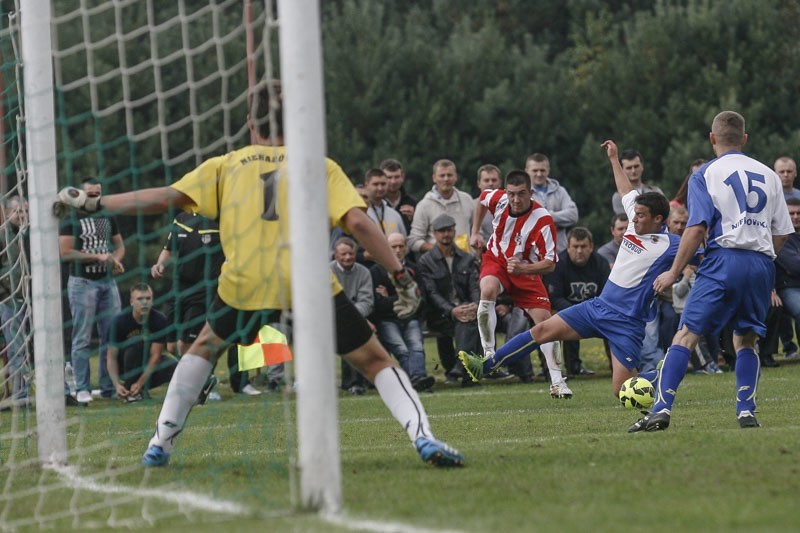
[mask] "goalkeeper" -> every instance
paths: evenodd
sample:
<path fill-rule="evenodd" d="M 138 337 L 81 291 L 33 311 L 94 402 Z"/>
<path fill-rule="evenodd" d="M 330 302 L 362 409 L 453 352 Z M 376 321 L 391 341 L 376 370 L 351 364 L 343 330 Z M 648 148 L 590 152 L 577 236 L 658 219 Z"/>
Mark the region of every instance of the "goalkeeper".
<path fill-rule="evenodd" d="M 68 207 L 89 213 L 104 209 L 112 213 L 132 215 L 164 213 L 173 205 L 219 221 L 221 242 L 226 258 L 219 280 L 216 297 L 207 314 L 207 320 L 198 337 L 178 364 L 165 396 L 154 434 L 142 459 L 144 466 L 162 466 L 168 463 L 175 439 L 183 429 L 185 421 L 212 369 L 213 359 L 232 342 L 251 343 L 262 325 L 270 323 L 277 312 L 290 306 L 286 289 L 291 282 L 286 211 L 287 177 L 283 172 L 286 151 L 283 142 L 280 85 L 264 83 L 258 86 L 250 96 L 248 124 L 256 139 L 255 144 L 206 161 L 169 187 L 154 188 L 90 199 L 79 189 L 67 188 L 60 191 L 54 209 L 57 215 Z M 432 436 L 426 413 L 405 372 L 397 367 L 338 284 L 334 283 L 334 299 L 336 314 L 337 352 L 374 384 L 384 402 L 407 433 L 423 460 L 435 466 L 462 466 L 464 461 L 462 454 Z M 332 225 L 344 226 L 390 273 L 399 295 L 396 309 L 400 316 L 411 316 L 420 303 L 417 286 L 393 254 L 381 232 L 365 213 L 366 205 L 336 162 L 326 159 L 329 219 Z M 269 108 L 276 112 L 276 131 L 270 131 Z"/>

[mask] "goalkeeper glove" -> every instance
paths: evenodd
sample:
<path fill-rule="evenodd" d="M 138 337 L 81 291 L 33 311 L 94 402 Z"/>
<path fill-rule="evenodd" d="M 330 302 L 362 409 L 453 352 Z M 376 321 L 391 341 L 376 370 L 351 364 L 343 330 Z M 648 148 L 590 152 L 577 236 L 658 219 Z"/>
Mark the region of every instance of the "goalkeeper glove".
<path fill-rule="evenodd" d="M 57 218 L 63 218 L 69 209 L 74 209 L 82 213 L 89 214 L 97 212 L 101 209 L 101 196 L 89 197 L 83 190 L 73 187 L 65 187 L 58 193 L 57 198 L 52 207 L 53 213 Z"/>
<path fill-rule="evenodd" d="M 416 283 L 411 276 L 407 269 L 403 269 L 394 273 L 390 278 L 396 290 L 398 298 L 393 305 L 393 309 L 399 319 L 404 319 L 412 316 L 418 309 L 421 303 L 420 292 Z"/>

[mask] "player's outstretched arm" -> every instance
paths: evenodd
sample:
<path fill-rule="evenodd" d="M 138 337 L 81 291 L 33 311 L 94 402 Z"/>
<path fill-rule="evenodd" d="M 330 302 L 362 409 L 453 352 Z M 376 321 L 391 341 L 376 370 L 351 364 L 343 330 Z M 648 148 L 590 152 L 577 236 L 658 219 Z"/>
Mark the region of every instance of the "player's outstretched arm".
<path fill-rule="evenodd" d="M 91 213 L 104 209 L 113 214 L 127 215 L 146 214 L 156 214 L 167 212 L 171 206 L 179 208 L 192 203 L 191 198 L 176 189 L 169 187 L 150 188 L 141 190 L 92 198 L 87 198 L 82 190 L 71 187 L 66 187 L 59 192 L 53 208 L 54 214 L 63 215 L 67 209 L 74 209 L 79 211 Z"/>
<path fill-rule="evenodd" d="M 621 198 L 622 197 L 633 189 L 627 177 L 623 171 L 618 156 L 618 148 L 614 141 L 610 140 L 607 140 L 600 145 L 606 150 L 614 175 L 616 188 Z"/>

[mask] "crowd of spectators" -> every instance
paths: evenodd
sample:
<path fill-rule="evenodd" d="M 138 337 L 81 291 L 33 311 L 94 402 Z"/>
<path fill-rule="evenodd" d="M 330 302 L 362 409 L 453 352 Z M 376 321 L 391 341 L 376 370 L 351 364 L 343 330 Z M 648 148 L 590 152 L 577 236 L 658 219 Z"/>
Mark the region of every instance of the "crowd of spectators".
<path fill-rule="evenodd" d="M 381 205 L 380 216 L 371 216 L 395 246 L 401 246 L 404 233 L 389 221 L 403 220 L 408 226 L 406 247 L 425 301 L 425 309 L 417 319 L 425 335 L 435 338 L 437 355 L 447 383 L 470 384 L 456 355 L 459 350 L 482 354 L 478 323 L 480 252 L 468 244 L 476 198 L 470 198 L 460 187 L 460 177 L 455 163 L 449 160 L 438 160 L 433 164 L 432 187 L 419 202 L 403 189 L 405 173 L 399 161 L 390 158 L 368 173 L 364 186 L 367 191 L 368 212 Z M 568 181 L 559 181 L 550 176 L 550 162 L 544 154 L 534 153 L 525 159 L 525 172 L 530 176 L 533 200 L 550 212 L 557 231 L 558 262 L 554 271 L 543 276 L 554 313 L 599 294 L 607 280 L 629 222 L 616 192 L 609 205 L 610 240 L 598 246 L 590 230 L 580 226 L 579 212 L 567 189 Z M 776 261 L 778 268 L 769 333 L 762 341 L 762 366 L 778 366 L 774 358 L 780 339 L 786 359 L 798 358 L 794 326 L 800 314 L 800 247 L 786 245 Z M 656 318 L 647 325 L 640 356 L 644 370 L 653 370 L 662 358 L 678 326 L 684 302 L 693 284 L 696 265 L 687 268 L 672 290 L 663 291 L 653 304 L 657 309 Z M 693 372 L 700 374 L 720 374 L 726 363 L 731 368 L 735 361 L 726 350 L 731 332 L 726 330 L 720 338 L 704 338 L 691 357 Z M 496 301 L 497 329 L 510 337 L 530 326 L 532 320 L 505 293 Z M 624 172 L 636 191 L 664 193 L 654 178 L 644 182 L 645 164 L 643 155 L 634 149 L 621 152 L 619 159 Z M 663 231 L 681 235 L 688 219 L 686 184 L 691 173 L 707 162 L 702 159 L 691 161 L 684 183 L 670 200 L 670 215 Z M 800 236 L 800 190 L 794 188 L 796 164 L 790 157 L 779 157 L 773 166 L 783 182 L 785 197 Z M 565 372 L 568 377 L 592 376 L 599 368 L 590 368 L 580 359 L 580 341 L 563 342 Z M 475 183 L 479 192 L 504 188 L 502 172 L 496 165 L 486 164 L 478 169 Z M 534 374 L 532 361 L 523 361 L 507 369 L 524 383 L 532 383 Z M 384 172 L 390 193 L 370 193 L 370 184 L 380 170 Z M 408 363 L 407 351 L 388 340 L 385 333 L 380 339 L 405 367 Z M 487 241 L 493 230 L 491 212 L 478 223 L 483 242 Z M 386 285 L 375 282 L 373 297 L 381 298 Z M 546 380 L 548 370 L 540 353 L 542 375 Z M 605 354 L 609 356 L 608 345 L 604 342 Z M 373 324 L 380 319 L 372 314 Z"/>

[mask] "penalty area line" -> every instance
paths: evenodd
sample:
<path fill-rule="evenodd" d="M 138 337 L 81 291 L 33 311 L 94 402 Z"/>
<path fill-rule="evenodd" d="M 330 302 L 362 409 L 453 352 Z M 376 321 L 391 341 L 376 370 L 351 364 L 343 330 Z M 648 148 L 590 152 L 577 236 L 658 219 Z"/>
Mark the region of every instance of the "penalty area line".
<path fill-rule="evenodd" d="M 460 530 L 444 529 L 434 529 L 422 528 L 416 525 L 385 521 L 360 519 L 347 515 L 347 513 L 340 514 L 320 513 L 320 518 L 326 522 L 348 529 L 358 531 L 368 531 L 382 533 L 460 533 Z"/>
<path fill-rule="evenodd" d="M 159 500 L 177 504 L 183 507 L 187 507 L 211 512 L 238 515 L 251 514 L 250 509 L 234 502 L 215 499 L 203 494 L 183 491 L 179 492 L 165 490 L 157 488 L 139 488 L 108 483 L 100 483 L 92 479 L 81 476 L 74 467 L 55 465 L 49 465 L 48 468 L 59 474 L 69 486 L 78 489 L 82 489 L 105 494 L 119 494 L 144 498 L 155 498 Z"/>

